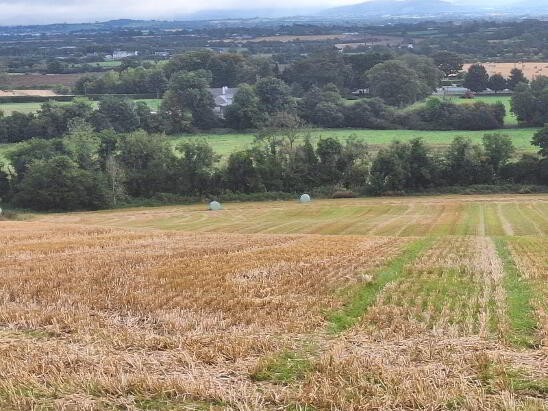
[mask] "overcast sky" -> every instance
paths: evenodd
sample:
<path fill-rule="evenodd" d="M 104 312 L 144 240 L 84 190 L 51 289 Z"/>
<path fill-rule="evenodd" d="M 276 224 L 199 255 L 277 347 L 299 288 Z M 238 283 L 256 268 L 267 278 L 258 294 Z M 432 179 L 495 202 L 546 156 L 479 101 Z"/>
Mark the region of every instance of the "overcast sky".
<path fill-rule="evenodd" d="M 317 8 L 358 3 L 365 0 L 278 0 L 274 2 L 269 0 L 131 0 L 0 0 L 0 24 L 43 24 L 55 22 L 77 22 L 126 18 L 139 18 L 150 19 L 157 18 L 168 19 L 185 14 L 206 9 L 247 9 L 270 8 Z"/>
<path fill-rule="evenodd" d="M 179 17 L 185 14 L 206 9 L 248 9 L 271 8 L 303 9 L 310 8 L 319 9 L 319 8 L 359 3 L 366 0 L 218 0 L 58 0 L 0 0 L 0 24 L 4 25 L 25 24 L 40 24 L 70 22 L 83 22 L 100 21 L 123 18 L 160 19 L 171 19 Z M 479 0 L 474 3 L 482 3 L 493 2 L 494 0 Z M 516 0 L 496 0 L 499 4 Z M 456 2 L 463 2 L 471 0 L 452 0 Z"/>

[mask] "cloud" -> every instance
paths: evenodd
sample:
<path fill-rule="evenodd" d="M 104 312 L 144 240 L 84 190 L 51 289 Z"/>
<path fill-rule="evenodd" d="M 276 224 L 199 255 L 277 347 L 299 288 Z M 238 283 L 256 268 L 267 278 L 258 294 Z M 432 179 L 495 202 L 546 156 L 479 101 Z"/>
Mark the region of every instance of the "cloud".
<path fill-rule="evenodd" d="M 156 18 L 169 19 L 189 13 L 206 9 L 247 9 L 272 8 L 272 0 L 210 0 L 206 2 L 198 0 L 85 0 L 0 0 L 0 24 L 45 24 L 55 22 L 84 22 L 124 18 L 132 18 L 151 19 Z M 275 8 L 287 8 L 326 7 L 359 2 L 361 0 L 276 0 Z"/>

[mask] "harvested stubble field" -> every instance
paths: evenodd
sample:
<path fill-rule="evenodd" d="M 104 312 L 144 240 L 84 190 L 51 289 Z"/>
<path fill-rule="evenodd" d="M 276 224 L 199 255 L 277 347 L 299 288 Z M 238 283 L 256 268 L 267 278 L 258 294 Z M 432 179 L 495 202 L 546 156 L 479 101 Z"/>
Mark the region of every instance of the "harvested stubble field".
<path fill-rule="evenodd" d="M 326 409 L 353 410 L 382 409 L 495 409 L 540 410 L 548 406 L 548 196 L 532 196 L 488 196 L 326 200 L 303 204 L 288 202 L 229 204 L 220 212 L 206 212 L 203 205 L 34 216 L 30 221 L 0 221 L 0 409 L 288 409 L 303 410 Z"/>

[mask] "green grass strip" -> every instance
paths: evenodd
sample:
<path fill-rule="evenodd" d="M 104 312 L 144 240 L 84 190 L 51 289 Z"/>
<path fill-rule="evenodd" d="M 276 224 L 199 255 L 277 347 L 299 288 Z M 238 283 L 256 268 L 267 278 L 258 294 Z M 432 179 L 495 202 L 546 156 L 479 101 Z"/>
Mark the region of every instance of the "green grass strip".
<path fill-rule="evenodd" d="M 507 315 L 510 323 L 510 335 L 505 336 L 512 345 L 529 348 L 537 346 L 539 342 L 537 334 L 537 323 L 533 306 L 531 302 L 534 296 L 534 293 L 530 283 L 526 279 L 522 278 L 518 269 L 513 260 L 512 256 L 505 239 L 498 237 L 495 241 L 497 252 L 502 261 L 504 273 L 503 284 L 506 294 Z"/>
<path fill-rule="evenodd" d="M 341 332 L 353 326 L 364 314 L 371 305 L 375 302 L 377 295 L 381 292 L 385 285 L 397 279 L 402 275 L 405 265 L 417 258 L 417 256 L 431 244 L 433 238 L 425 237 L 408 244 L 404 251 L 381 268 L 378 272 L 373 275 L 373 281 L 358 286 L 356 290 L 352 293 L 352 298 L 340 311 L 332 314 L 327 318 L 330 323 L 330 331 L 336 333 Z"/>
<path fill-rule="evenodd" d="M 249 375 L 253 381 L 268 381 L 285 384 L 289 384 L 303 378 L 310 368 L 311 364 L 310 360 L 303 355 L 303 353 L 299 354 L 291 352 L 282 352 L 259 365 L 257 369 Z"/>

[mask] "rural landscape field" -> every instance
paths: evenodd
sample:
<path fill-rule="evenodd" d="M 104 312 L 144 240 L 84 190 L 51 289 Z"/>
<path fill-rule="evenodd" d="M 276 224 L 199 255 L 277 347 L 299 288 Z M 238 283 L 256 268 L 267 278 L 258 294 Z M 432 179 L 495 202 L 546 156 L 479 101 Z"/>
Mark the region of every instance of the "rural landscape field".
<path fill-rule="evenodd" d="M 208 211 L 201 205 L 58 214 L 28 215 L 26 221 L 1 221 L 1 264 L 0 407 L 4 409 L 328 409 L 482 409 L 539 410 L 548 408 L 548 238 L 548 195 L 516 195 L 512 196 L 454 196 L 329 200 L 311 202 L 227 203 L 221 211 Z"/>

